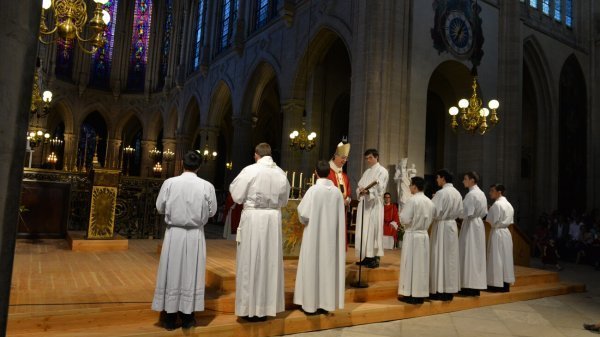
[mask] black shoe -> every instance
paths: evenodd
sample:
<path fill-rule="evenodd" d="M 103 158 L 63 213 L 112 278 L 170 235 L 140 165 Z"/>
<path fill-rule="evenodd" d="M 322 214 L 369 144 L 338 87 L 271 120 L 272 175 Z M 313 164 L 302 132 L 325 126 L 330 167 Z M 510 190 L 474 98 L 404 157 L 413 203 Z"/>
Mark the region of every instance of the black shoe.
<path fill-rule="evenodd" d="M 441 296 L 441 300 L 444 301 L 452 301 L 454 296 L 454 294 L 450 293 L 442 293 Z"/>
<path fill-rule="evenodd" d="M 319 314 L 328 315 L 329 313 L 330 312 L 324 309 L 319 308 L 317 311 Z"/>
<path fill-rule="evenodd" d="M 177 317 L 177 313 L 166 313 L 165 317 L 164 315 L 163 326 L 164 328 L 169 331 L 175 330 L 177 328 L 176 323 Z"/>
<path fill-rule="evenodd" d="M 189 314 L 185 314 L 181 313 L 182 324 L 182 328 L 185 329 L 189 329 L 195 326 L 196 322 L 195 318 L 194 313 Z"/>
<path fill-rule="evenodd" d="M 368 258 L 370 259 L 366 265 L 367 268 L 372 268 L 370 269 L 378 268 L 379 266 L 379 262 L 377 258 Z"/>
<path fill-rule="evenodd" d="M 430 300 L 442 300 L 442 293 L 431 293 L 429 297 Z"/>
<path fill-rule="evenodd" d="M 510 292 L 510 283 L 508 283 L 504 282 L 504 285 L 502 289 L 502 292 Z"/>
<path fill-rule="evenodd" d="M 592 324 L 588 324 L 584 323 L 583 326 L 585 330 L 593 331 L 596 332 L 600 332 L 600 325 Z"/>
<path fill-rule="evenodd" d="M 265 316 L 256 316 L 248 317 L 250 316 L 248 316 L 241 317 L 241 318 L 249 322 L 262 322 L 267 320 L 267 317 Z"/>
<path fill-rule="evenodd" d="M 363 265 L 363 266 L 367 264 L 368 262 L 368 258 L 364 258 L 362 261 L 358 261 L 357 260 L 356 265 Z"/>

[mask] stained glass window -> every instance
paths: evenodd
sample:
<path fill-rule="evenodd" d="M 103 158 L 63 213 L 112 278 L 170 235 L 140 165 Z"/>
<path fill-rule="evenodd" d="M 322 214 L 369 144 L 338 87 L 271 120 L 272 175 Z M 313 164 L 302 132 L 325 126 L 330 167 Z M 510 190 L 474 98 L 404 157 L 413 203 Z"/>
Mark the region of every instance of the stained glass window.
<path fill-rule="evenodd" d="M 554 15 L 554 19 L 558 21 L 561 21 L 562 19 L 561 14 L 561 10 L 562 0 L 555 0 Z"/>
<path fill-rule="evenodd" d="M 218 43 L 218 50 L 220 51 L 225 49 L 231 45 L 231 37 L 234 23 L 237 17 L 238 0 L 222 0 L 221 14 L 220 31 L 221 32 Z"/>
<path fill-rule="evenodd" d="M 69 80 L 72 78 L 74 47 L 76 42 L 72 41 L 70 44 L 66 44 L 64 40 L 59 40 L 57 43 L 57 56 L 55 69 L 55 73 L 58 78 L 65 80 Z"/>
<path fill-rule="evenodd" d="M 550 0 L 542 0 L 542 10 L 544 14 L 549 15 L 550 11 Z"/>
<path fill-rule="evenodd" d="M 571 27 L 572 27 L 572 0 L 566 0 L 565 3 L 565 22 L 566 26 Z"/>
<path fill-rule="evenodd" d="M 199 0 L 198 7 L 198 13 L 196 25 L 196 36 L 194 46 L 194 70 L 198 70 L 200 66 L 201 56 L 201 49 L 203 41 L 203 33 L 205 21 L 206 2 L 203 0 Z"/>
<path fill-rule="evenodd" d="M 531 7 L 536 8 L 538 7 L 538 0 L 530 0 L 529 3 Z"/>
<path fill-rule="evenodd" d="M 264 26 L 275 16 L 276 6 L 276 1 L 272 0 L 257 0 L 256 2 L 255 25 L 255 29 L 258 29 Z"/>
<path fill-rule="evenodd" d="M 132 40 L 127 89 L 136 91 L 140 91 L 144 89 L 145 74 L 148 52 L 148 46 L 150 34 L 152 7 L 152 0 L 135 0 L 133 27 Z"/>
<path fill-rule="evenodd" d="M 163 87 L 165 78 L 167 74 L 168 68 L 169 55 L 171 47 L 172 40 L 173 26 L 173 0 L 166 0 L 165 7 L 166 11 L 164 31 L 163 42 L 161 54 L 161 58 L 160 73 L 158 89 Z"/>
<path fill-rule="evenodd" d="M 109 0 L 102 6 L 110 15 L 110 21 L 106 28 L 105 33 L 106 43 L 104 47 L 99 48 L 97 52 L 92 55 L 92 65 L 90 85 L 94 87 L 107 88 L 109 87 L 110 72 L 113 52 L 115 27 L 117 20 L 117 16 L 118 0 Z"/>

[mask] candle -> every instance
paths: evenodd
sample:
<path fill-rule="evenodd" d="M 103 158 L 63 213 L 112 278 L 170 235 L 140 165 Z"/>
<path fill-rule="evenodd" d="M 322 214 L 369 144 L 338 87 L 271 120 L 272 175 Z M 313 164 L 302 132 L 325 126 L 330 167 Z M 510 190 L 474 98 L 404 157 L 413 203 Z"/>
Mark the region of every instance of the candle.
<path fill-rule="evenodd" d="M 293 190 L 295 183 L 295 171 L 293 171 L 292 174 L 292 181 L 291 186 Z"/>
<path fill-rule="evenodd" d="M 312 174 L 311 179 L 311 185 L 314 185 L 315 176 L 316 175 Z"/>
<path fill-rule="evenodd" d="M 302 172 L 300 173 L 299 184 L 300 190 L 302 190 L 303 184 L 304 186 L 303 181 L 303 174 Z"/>

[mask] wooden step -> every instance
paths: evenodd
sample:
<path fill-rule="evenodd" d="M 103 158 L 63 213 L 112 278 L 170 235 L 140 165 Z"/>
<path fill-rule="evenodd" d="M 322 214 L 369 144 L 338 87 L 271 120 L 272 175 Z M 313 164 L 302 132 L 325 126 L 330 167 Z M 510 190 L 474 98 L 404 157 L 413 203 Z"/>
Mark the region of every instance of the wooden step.
<path fill-rule="evenodd" d="M 585 286 L 578 284 L 569 284 L 557 282 L 515 287 L 511 288 L 511 293 L 484 293 L 478 298 L 456 297 L 452 302 L 427 301 L 421 305 L 408 305 L 393 298 L 364 303 L 348 302 L 345 309 L 333 312 L 327 315 L 307 316 L 298 310 L 287 311 L 265 322 L 257 323 L 248 323 L 231 314 L 216 313 L 212 310 L 197 314 L 198 326 L 191 331 L 188 336 L 270 336 L 296 333 L 393 320 L 451 312 L 479 307 L 558 295 L 585 290 Z M 50 315 L 25 318 L 9 317 L 8 332 L 10 336 L 37 336 L 42 333 L 46 336 L 60 337 L 83 336 L 95 337 L 122 336 L 152 337 L 181 335 L 181 330 L 168 332 L 158 326 L 158 314 L 148 308 L 142 309 L 88 312 Z M 355 289 L 360 292 L 365 289 Z"/>

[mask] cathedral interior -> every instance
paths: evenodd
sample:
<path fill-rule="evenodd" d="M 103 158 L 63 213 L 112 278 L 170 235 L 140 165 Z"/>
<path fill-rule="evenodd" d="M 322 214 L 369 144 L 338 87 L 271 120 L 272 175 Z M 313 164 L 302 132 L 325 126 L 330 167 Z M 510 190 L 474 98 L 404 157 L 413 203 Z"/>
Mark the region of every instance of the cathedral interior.
<path fill-rule="evenodd" d="M 595 174 L 600 168 L 600 113 L 596 99 L 600 95 L 600 5 L 594 0 L 428 0 L 342 0 L 57 0 L 23 1 L 18 4 L 1 4 L 2 45 L 8 61 L 0 67 L 0 93 L 5 121 L 0 127 L 4 145 L 0 148 L 2 217 L 1 308 L 7 312 L 16 237 L 64 239 L 69 231 L 87 231 L 90 238 L 114 233 L 130 239 L 160 239 L 164 228 L 155 208 L 156 196 L 164 179 L 181 174 L 184 153 L 198 149 L 203 162 L 197 174 L 212 183 L 223 203 L 230 183 L 243 167 L 253 163 L 253 146 L 264 141 L 271 145 L 275 162 L 295 181 L 299 196 L 309 185 L 315 162 L 330 159 L 340 141 L 353 145 L 345 169 L 353 186 L 366 168 L 362 153 L 369 148 L 379 149 L 381 164 L 391 173 L 388 188 L 393 200 L 398 198 L 399 183 L 391 177 L 404 157 L 428 183 L 427 194 L 435 193 L 435 171 L 445 167 L 459 176 L 466 171 L 479 172 L 481 189 L 502 182 L 515 209 L 515 227 L 532 243 L 540 218 L 555 214 L 586 216 L 600 226 L 600 180 Z M 81 26 L 67 28 L 58 3 L 76 6 L 77 1 L 85 4 L 68 19 Z M 91 228 L 102 221 L 111 223 L 111 229 Z"/>

